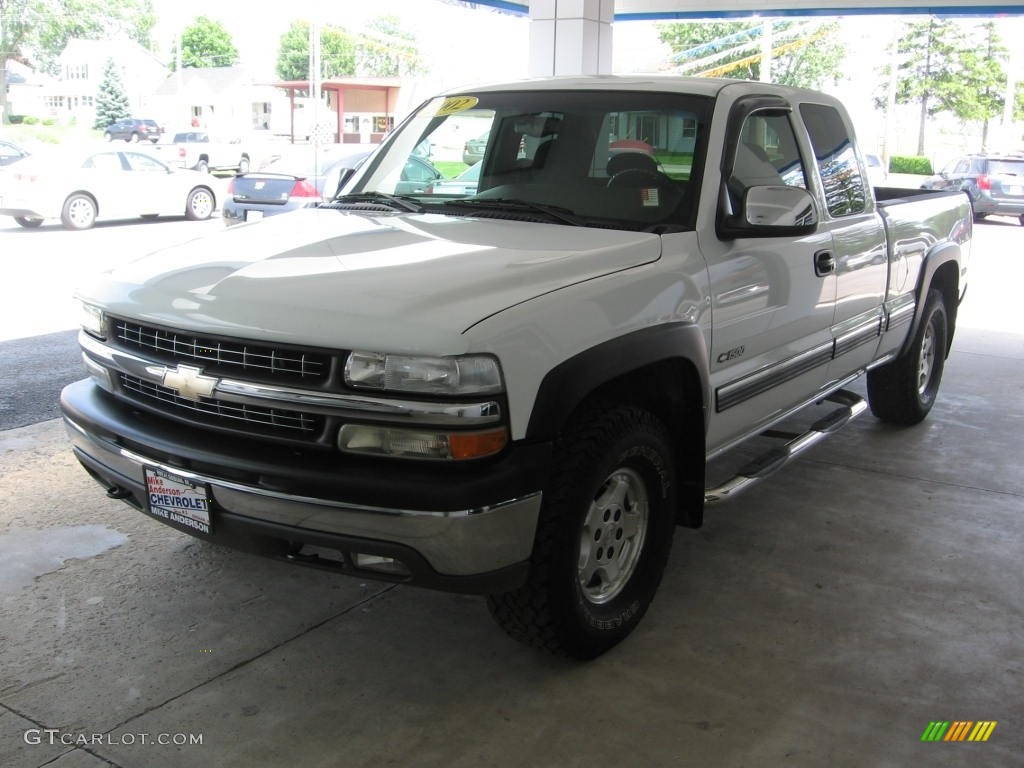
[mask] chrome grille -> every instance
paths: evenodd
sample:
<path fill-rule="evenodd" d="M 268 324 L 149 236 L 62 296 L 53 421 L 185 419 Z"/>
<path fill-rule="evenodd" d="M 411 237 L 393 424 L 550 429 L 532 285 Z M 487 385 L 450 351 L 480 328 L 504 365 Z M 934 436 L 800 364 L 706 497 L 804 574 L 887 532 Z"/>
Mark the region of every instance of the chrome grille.
<path fill-rule="evenodd" d="M 207 423 L 213 425 L 268 435 L 305 439 L 314 439 L 323 429 L 323 418 L 317 415 L 282 409 L 261 407 L 206 398 L 197 401 L 183 398 L 172 389 L 143 380 L 137 377 L 122 373 L 119 378 L 122 389 L 131 395 L 133 400 L 165 413 Z"/>
<path fill-rule="evenodd" d="M 203 364 L 204 370 L 229 375 L 246 374 L 246 378 L 258 378 L 272 380 L 287 378 L 318 383 L 325 382 L 330 374 L 331 357 L 326 353 L 207 337 L 114 319 L 115 334 L 118 341 L 127 348 L 143 352 L 157 360 L 168 362 L 193 362 Z"/>

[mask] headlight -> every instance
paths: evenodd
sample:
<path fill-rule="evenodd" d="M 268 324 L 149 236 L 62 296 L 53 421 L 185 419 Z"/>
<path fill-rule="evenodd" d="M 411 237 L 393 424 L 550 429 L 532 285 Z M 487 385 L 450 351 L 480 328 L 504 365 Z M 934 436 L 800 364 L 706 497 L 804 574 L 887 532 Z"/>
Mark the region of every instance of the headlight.
<path fill-rule="evenodd" d="M 82 329 L 90 334 L 101 339 L 105 338 L 105 318 L 103 310 L 98 307 L 83 302 L 81 304 L 80 321 Z"/>
<path fill-rule="evenodd" d="M 429 357 L 398 355 L 360 351 L 355 351 L 350 354 L 345 367 L 345 382 L 354 388 L 439 395 L 469 395 L 497 393 L 502 391 L 501 371 L 496 360 L 488 356 Z"/>

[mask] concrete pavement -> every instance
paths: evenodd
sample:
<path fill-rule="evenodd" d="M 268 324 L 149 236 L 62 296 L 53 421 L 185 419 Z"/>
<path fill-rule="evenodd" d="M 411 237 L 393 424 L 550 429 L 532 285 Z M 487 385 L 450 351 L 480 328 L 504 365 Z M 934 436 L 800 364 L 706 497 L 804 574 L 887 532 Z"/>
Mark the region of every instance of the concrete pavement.
<path fill-rule="evenodd" d="M 710 511 L 701 531 L 679 529 L 662 588 L 638 632 L 616 649 L 587 665 L 554 659 L 515 644 L 491 623 L 481 599 L 379 584 L 293 567 L 205 545 L 106 498 L 72 459 L 58 420 L 0 432 L 0 766 L 7 768 L 161 768 L 370 766 L 737 766 L 1019 766 L 1024 752 L 1024 473 L 1019 466 L 1024 432 L 1024 337 L 1017 326 L 987 327 L 994 305 L 1021 287 L 1006 279 L 1020 251 L 986 255 L 976 270 L 938 403 L 926 423 L 902 431 L 865 416 L 750 493 Z M 926 727 L 935 721 L 997 721 L 985 743 L 921 742 Z"/>

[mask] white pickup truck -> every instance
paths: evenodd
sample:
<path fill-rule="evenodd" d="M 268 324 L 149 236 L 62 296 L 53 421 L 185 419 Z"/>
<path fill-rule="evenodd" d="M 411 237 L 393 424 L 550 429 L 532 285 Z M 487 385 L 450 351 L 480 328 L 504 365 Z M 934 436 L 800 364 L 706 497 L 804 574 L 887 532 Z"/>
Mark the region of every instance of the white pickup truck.
<path fill-rule="evenodd" d="M 82 351 L 89 378 L 64 389 L 62 411 L 78 459 L 111 496 L 189 534 L 300 563 L 359 576 L 486 595 L 492 615 L 508 633 L 532 645 L 579 658 L 594 657 L 629 635 L 649 607 L 666 565 L 675 526 L 700 526 L 705 508 L 751 485 L 868 407 L 847 386 L 863 376 L 874 415 L 897 424 L 917 424 L 935 401 L 966 281 L 972 218 L 963 194 L 872 189 L 845 109 L 826 94 L 735 80 L 601 77 L 516 83 L 445 94 L 420 106 L 356 172 L 332 203 L 228 230 L 121 266 L 82 285 Z M 455 117 L 489 126 L 477 186 L 454 194 L 395 194 L 409 156 Z M 707 463 L 827 400 L 836 410 L 718 484 L 706 480 Z"/>
<path fill-rule="evenodd" d="M 192 129 L 174 134 L 170 143 L 157 144 L 153 147 L 163 161 L 170 165 L 204 172 L 215 171 L 234 171 L 241 175 L 249 171 L 252 159 L 250 151 L 237 139 L 223 139 L 212 136 L 206 130 Z"/>

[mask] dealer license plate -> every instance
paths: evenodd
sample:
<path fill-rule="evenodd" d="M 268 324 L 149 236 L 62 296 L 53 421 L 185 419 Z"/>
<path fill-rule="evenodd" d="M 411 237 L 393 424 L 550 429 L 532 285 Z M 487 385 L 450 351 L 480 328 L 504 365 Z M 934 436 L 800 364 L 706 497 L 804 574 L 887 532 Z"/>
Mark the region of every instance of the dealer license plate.
<path fill-rule="evenodd" d="M 148 513 L 199 534 L 211 534 L 210 502 L 207 488 L 203 485 L 176 474 L 159 469 L 145 468 Z"/>

